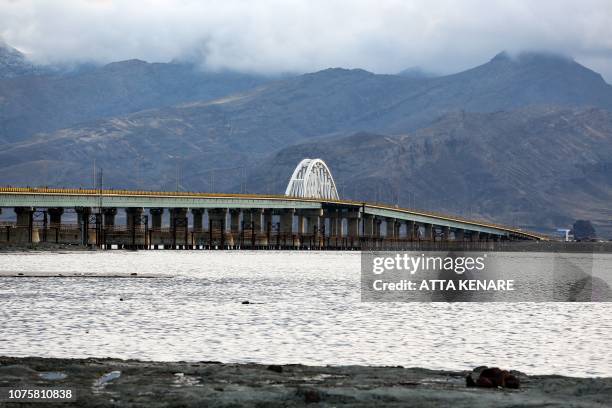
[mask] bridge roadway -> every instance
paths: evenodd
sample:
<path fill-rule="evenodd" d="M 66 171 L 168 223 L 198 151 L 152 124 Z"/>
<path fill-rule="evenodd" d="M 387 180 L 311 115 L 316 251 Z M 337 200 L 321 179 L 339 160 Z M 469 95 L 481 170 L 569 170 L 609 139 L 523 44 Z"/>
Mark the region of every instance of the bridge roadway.
<path fill-rule="evenodd" d="M 365 242 L 462 241 L 479 242 L 515 240 L 546 240 L 544 236 L 514 228 L 456 217 L 383 205 L 344 200 L 327 200 L 269 195 L 223 194 L 180 192 L 169 192 L 1 187 L 0 192 L 0 209 L 13 208 L 16 214 L 16 222 L 4 224 L 0 229 L 0 242 L 49 242 L 97 245 L 102 247 L 177 248 L 266 248 L 271 247 L 306 248 L 361 248 Z M 62 222 L 62 213 L 76 211 L 78 223 L 70 225 Z M 127 223 L 123 226 L 115 225 L 117 209 L 124 209 Z M 166 209 L 170 212 L 169 227 L 162 227 L 162 215 Z M 208 219 L 207 228 L 203 225 L 204 219 Z"/>

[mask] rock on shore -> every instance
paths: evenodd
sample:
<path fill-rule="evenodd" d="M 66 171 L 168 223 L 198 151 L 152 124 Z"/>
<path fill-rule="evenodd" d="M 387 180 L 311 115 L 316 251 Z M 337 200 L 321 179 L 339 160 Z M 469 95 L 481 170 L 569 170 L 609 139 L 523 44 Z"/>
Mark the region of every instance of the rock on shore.
<path fill-rule="evenodd" d="M 62 407 L 70 406 L 93 407 L 198 407 L 203 406 L 232 407 L 339 406 L 376 407 L 472 407 L 476 406 L 499 407 L 527 406 L 532 407 L 608 407 L 612 397 L 612 378 L 574 378 L 558 376 L 527 376 L 520 373 L 521 389 L 497 389 L 467 388 L 465 379 L 468 371 L 439 371 L 416 368 L 352 366 L 321 367 L 297 365 L 224 364 L 213 362 L 144 362 L 132 360 L 100 359 L 60 359 L 0 357 L 0 387 L 28 384 L 40 387 L 70 387 L 76 389 L 77 402 L 70 404 L 64 402 L 44 405 Z M 13 405 L 39 407 L 40 403 Z"/>

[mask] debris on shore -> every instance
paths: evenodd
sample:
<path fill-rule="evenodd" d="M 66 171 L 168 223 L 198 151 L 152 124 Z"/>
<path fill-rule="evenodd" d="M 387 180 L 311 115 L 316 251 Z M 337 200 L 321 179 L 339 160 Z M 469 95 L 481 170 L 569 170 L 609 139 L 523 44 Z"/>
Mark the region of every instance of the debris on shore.
<path fill-rule="evenodd" d="M 519 376 L 523 373 L 511 373 L 496 367 L 487 368 L 489 367 L 478 367 L 471 373 L 466 376 L 466 386 L 469 387 L 496 388 L 505 388 L 516 389 L 520 388 L 520 381 Z"/>

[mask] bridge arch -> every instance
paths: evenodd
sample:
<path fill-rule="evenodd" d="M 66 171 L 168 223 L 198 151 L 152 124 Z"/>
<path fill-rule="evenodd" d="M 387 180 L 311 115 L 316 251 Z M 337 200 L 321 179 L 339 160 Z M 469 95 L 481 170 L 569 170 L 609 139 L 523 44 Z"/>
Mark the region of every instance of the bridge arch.
<path fill-rule="evenodd" d="M 285 195 L 294 197 L 311 198 L 339 200 L 338 192 L 330 170 L 323 160 L 306 158 L 301 161 L 296 167 L 293 173 L 286 189 Z"/>

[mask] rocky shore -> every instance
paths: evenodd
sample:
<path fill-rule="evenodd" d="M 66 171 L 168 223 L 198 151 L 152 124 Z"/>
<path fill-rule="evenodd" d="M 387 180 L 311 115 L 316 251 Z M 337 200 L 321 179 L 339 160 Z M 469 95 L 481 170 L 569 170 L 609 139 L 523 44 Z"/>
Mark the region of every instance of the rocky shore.
<path fill-rule="evenodd" d="M 296 365 L 225 364 L 214 362 L 146 362 L 131 360 L 101 359 L 60 359 L 0 357 L 0 387 L 28 384 L 37 387 L 69 387 L 76 390 L 77 398 L 75 402 L 48 403 L 44 406 L 115 407 L 198 407 L 205 406 L 228 407 L 346 406 L 367 407 L 478 407 L 609 407 L 612 400 L 612 378 L 574 378 L 558 376 L 530 376 L 517 372 L 509 372 L 520 380 L 520 389 L 466 387 L 467 371 L 440 371 L 418 368 L 351 366 L 320 367 Z M 0 402 L 0 406 L 39 407 L 41 403 L 14 403 Z"/>

